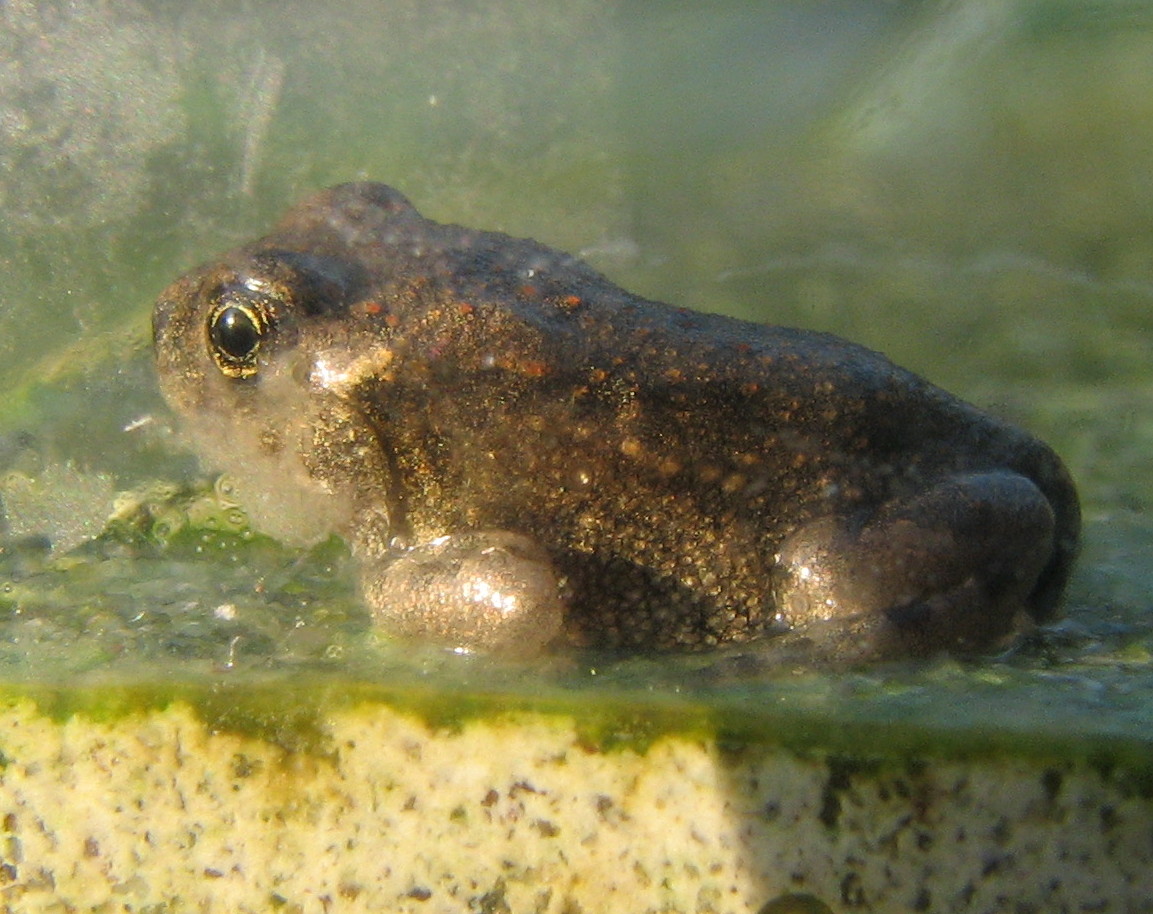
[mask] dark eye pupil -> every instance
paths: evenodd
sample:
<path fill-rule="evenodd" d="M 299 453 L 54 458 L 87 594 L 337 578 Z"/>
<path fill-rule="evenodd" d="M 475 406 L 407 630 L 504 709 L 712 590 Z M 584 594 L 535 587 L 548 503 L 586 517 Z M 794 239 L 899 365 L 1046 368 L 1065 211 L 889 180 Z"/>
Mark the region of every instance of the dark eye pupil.
<path fill-rule="evenodd" d="M 261 332 L 253 318 L 247 311 L 237 307 L 226 307 L 216 317 L 210 329 L 211 338 L 214 345 L 232 359 L 243 360 L 252 356 L 260 342 Z"/>

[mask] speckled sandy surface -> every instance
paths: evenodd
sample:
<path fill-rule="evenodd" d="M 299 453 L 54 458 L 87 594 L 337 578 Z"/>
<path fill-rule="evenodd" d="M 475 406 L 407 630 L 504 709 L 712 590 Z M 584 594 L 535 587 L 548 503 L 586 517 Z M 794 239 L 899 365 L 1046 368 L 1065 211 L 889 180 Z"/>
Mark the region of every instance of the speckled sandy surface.
<path fill-rule="evenodd" d="M 43 715 L 29 699 L 0 709 L 0 899 L 5 911 L 182 912 L 533 912 L 537 914 L 746 913 L 787 892 L 812 893 L 836 911 L 1153 911 L 1153 802 L 1116 777 L 1075 764 L 855 761 L 815 754 L 804 758 L 774 747 L 720 748 L 706 740 L 663 736 L 645 749 L 600 750 L 582 741 L 570 717 L 530 714 L 439 731 L 379 703 L 334 712 L 327 722 L 328 748 L 319 753 L 290 752 L 255 737 L 212 731 L 183 703 L 102 723 L 77 715 L 61 723 Z"/>

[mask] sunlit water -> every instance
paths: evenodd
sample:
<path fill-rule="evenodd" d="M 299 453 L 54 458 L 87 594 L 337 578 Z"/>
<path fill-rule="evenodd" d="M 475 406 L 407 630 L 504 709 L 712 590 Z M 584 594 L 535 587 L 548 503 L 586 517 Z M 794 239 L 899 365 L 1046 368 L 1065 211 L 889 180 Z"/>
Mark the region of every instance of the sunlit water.
<path fill-rule="evenodd" d="M 430 217 L 526 235 L 583 255 L 626 288 L 677 304 L 837 332 L 882 350 L 937 382 L 1032 429 L 1062 453 L 1080 484 L 1087 514 L 1086 546 L 1063 619 L 1000 659 L 814 673 L 792 654 L 745 650 L 678 658 L 561 657 L 529 668 L 549 688 L 689 696 L 756 715 L 771 705 L 796 714 L 972 723 L 957 695 L 980 693 L 983 720 L 1017 728 L 1142 738 L 1153 718 L 1150 480 L 1153 269 L 1153 14 L 1126 4 L 977 2 L 904 5 L 854 1 L 664 8 L 638 3 L 495 3 L 479 9 L 416 2 L 341 4 L 338 15 L 315 5 L 258 4 L 242 12 L 208 3 L 108 5 L 83 2 L 5 5 L 0 14 L 0 204 L 4 217 L 0 318 L 0 490 L 7 523 L 0 563 L 0 675 L 16 682 L 182 673 L 210 680 L 276 671 L 523 690 L 526 668 L 396 649 L 377 638 L 355 596 L 350 559 L 338 541 L 302 554 L 261 537 L 188 455 L 154 390 L 146 325 L 153 295 L 178 272 L 261 231 L 289 203 L 318 186 L 367 176 L 397 185 Z"/>

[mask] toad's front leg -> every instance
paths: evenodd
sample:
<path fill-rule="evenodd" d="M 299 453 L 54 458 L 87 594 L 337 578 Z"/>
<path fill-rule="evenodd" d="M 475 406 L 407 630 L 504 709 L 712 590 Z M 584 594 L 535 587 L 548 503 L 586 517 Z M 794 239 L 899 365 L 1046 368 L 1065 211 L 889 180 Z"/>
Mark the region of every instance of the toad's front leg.
<path fill-rule="evenodd" d="M 566 602 L 563 583 L 543 548 L 526 536 L 502 530 L 482 530 L 458 533 L 367 562 L 362 572 L 362 589 L 380 629 L 402 639 L 438 645 L 462 652 L 477 652 L 513 656 L 530 656 L 540 652 L 561 633 Z"/>

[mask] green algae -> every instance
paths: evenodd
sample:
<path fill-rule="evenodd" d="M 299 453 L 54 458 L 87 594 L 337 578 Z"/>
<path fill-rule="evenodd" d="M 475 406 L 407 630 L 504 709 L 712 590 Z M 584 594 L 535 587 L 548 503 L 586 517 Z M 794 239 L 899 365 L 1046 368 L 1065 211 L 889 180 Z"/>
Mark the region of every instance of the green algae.
<path fill-rule="evenodd" d="M 0 685 L 0 700 L 9 703 L 31 700 L 44 715 L 62 724 L 74 717 L 105 724 L 178 705 L 191 708 L 209 731 L 234 733 L 263 740 L 290 752 L 325 757 L 335 752 L 326 723 L 336 714 L 373 715 L 378 708 L 415 717 L 435 733 L 451 734 L 471 726 L 500 726 L 535 721 L 573 730 L 575 740 L 585 751 L 646 753 L 655 744 L 669 738 L 712 745 L 733 765 L 751 753 L 777 749 L 839 761 L 848 771 L 862 772 L 882 761 L 915 764 L 934 759 L 966 761 L 1019 759 L 1043 766 L 1086 765 L 1128 794 L 1147 798 L 1153 795 L 1153 746 L 1146 730 L 1125 732 L 1070 723 L 1038 715 L 1009 720 L 989 706 L 981 727 L 964 717 L 951 717 L 940 695 L 925 703 L 925 716 L 904 717 L 882 699 L 834 704 L 819 713 L 797 689 L 764 687 L 738 698 L 709 692 L 681 696 L 601 685 L 565 688 L 512 670 L 487 669 L 481 683 L 475 673 L 455 682 L 442 672 L 432 682 L 419 682 L 395 669 L 372 680 L 351 678 L 337 672 L 191 675 L 162 678 L 140 674 L 96 677 L 68 685 L 27 682 Z"/>
<path fill-rule="evenodd" d="M 355 594 L 352 562 L 344 543 L 333 537 L 302 553 L 251 530 L 225 484 L 217 480 L 193 484 L 149 484 L 121 493 L 100 537 L 58 556 L 45 543 L 6 543 L 0 556 L 0 695 L 31 698 L 52 719 L 111 720 L 180 703 L 192 707 L 209 728 L 257 736 L 291 751 L 329 754 L 325 721 L 331 713 L 383 705 L 419 718 L 434 731 L 449 732 L 518 714 L 541 715 L 573 727 L 581 744 L 596 752 L 644 751 L 665 737 L 711 742 L 726 752 L 759 745 L 863 757 L 962 757 L 1092 758 L 1101 770 L 1122 772 L 1139 792 L 1149 780 L 1149 733 L 1153 733 L 1153 625 L 1143 604 L 1145 570 L 1131 553 L 1150 533 L 1137 517 L 1090 527 L 1090 544 L 1063 619 L 1031 636 L 1002 657 L 851 668 L 814 668 L 782 640 L 709 653 L 652 656 L 560 655 L 529 662 L 504 662 L 387 642 L 376 633 Z"/>

